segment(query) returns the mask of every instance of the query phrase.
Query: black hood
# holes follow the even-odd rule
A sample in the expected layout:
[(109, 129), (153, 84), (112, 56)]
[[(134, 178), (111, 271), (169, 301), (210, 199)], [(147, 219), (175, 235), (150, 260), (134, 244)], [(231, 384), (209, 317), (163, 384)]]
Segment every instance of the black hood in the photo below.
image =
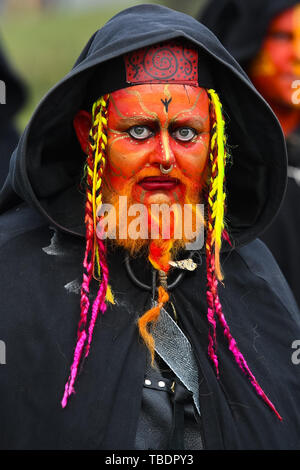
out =
[(25, 85), (12, 66), (6, 56), (2, 48), (2, 39), (0, 35), (0, 80), (4, 82), (5, 86), (5, 104), (0, 104), (0, 188), (2, 187), (8, 174), (10, 157), (17, 144), (19, 139), (19, 135), (14, 122), (15, 115), (22, 109), (27, 97), (27, 90)]
[[(207, 28), (191, 17), (164, 7), (152, 4), (138, 6), (124, 10), (111, 19), (105, 26), (95, 33), (86, 45), (73, 68), (42, 100), (35, 111), (12, 157), (9, 176), (0, 195), (0, 209), (2, 213), (23, 199), (34, 207), (59, 229), (79, 236), (83, 235), (84, 196), (79, 189), (85, 157), (80, 149), (72, 124), (74, 115), (89, 102), (106, 92), (113, 91), (107, 85), (109, 77), (105, 77), (107, 62), (135, 49), (177, 37), (185, 38), (191, 41), (199, 48), (204, 65), (209, 70), (224, 107), (227, 124), (228, 141), (231, 149), (231, 164), (227, 167), (226, 180), (228, 200), (227, 220), (229, 232), (235, 244), (244, 244), (257, 237), (271, 222), (278, 210), (285, 191), (286, 179), (286, 155), (284, 139), (279, 123), (270, 108), (255, 89), (242, 69), (211, 32)], [(99, 78), (97, 91), (93, 87), (95, 72)]]
[[(0, 80), (4, 81), (5, 85), (6, 93), (6, 103), (0, 105), (0, 120), (1, 126), (6, 126), (7, 124), (15, 115), (22, 107), (25, 101), (26, 97), (26, 89), (24, 84), (22, 80), (18, 75), (9, 62), (2, 48), (0, 48)], [(0, 38), (2, 43), (1, 36)]]
[(299, 0), (210, 0), (202, 12), (198, 16), (199, 21), (206, 25), (217, 37), (242, 66), (246, 68), (248, 63), (259, 51), (271, 20), (278, 14), (291, 7), (300, 4)]

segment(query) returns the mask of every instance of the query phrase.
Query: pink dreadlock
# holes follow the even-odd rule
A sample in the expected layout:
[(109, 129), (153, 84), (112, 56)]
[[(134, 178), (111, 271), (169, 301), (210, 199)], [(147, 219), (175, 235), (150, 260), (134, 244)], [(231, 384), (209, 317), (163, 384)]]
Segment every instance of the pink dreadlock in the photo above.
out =
[[(74, 385), (78, 372), (78, 368), (81, 361), (87, 357), (89, 353), (94, 327), (99, 311), (104, 313), (106, 309), (105, 301), (108, 283), (108, 270), (106, 262), (106, 249), (104, 244), (101, 239), (96, 236), (96, 225), (97, 221), (96, 214), (97, 207), (102, 203), (101, 187), (103, 170), (105, 165), (105, 149), (107, 141), (107, 114), (108, 100), (109, 96), (105, 95), (94, 103), (92, 115), (93, 121), (92, 127), (89, 136), (89, 148), (87, 162), (87, 175), (86, 198), (85, 214), (86, 234), (86, 249), (83, 264), (84, 269), (82, 286), (81, 291), (81, 312), (77, 334), (77, 343), (75, 349), (73, 361), (61, 404), (63, 408), (66, 406), (68, 398), (74, 391)], [(98, 278), (101, 271), (101, 279), (99, 279), (99, 287), (98, 292), (93, 304), (89, 322), (88, 325), (88, 316), (90, 309), (90, 301), (89, 294), (91, 281), (95, 273), (95, 261), (98, 269)]]
[(209, 337), (208, 354), (215, 367), (217, 376), (219, 376), (218, 360), (216, 352), (216, 317), (224, 330), (224, 334), (229, 344), (229, 348), (233, 355), (237, 364), (249, 379), (256, 392), (272, 410), (281, 421), (282, 419), (273, 404), (268, 398), (256, 380), (230, 332), (230, 330), (224, 316), (218, 294), (218, 281), (222, 280), (223, 276), (220, 269), (220, 259), (219, 257), (222, 237), (228, 240), (228, 235), (224, 228), (225, 189), (224, 188), (225, 177), (224, 172), (226, 161), (226, 138), (224, 129), (225, 125), (222, 113), (222, 107), (217, 93), (213, 90), (207, 90), (211, 100), (210, 112), (211, 120), (211, 128), (210, 163), (211, 171), (208, 195), (207, 213), (206, 244), (207, 286), (208, 322), (210, 326)]

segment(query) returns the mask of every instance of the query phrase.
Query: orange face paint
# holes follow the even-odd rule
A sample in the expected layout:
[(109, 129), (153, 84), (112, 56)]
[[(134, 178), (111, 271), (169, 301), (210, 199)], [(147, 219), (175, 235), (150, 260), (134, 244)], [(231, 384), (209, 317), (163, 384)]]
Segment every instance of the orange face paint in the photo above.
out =
[[(185, 202), (188, 190), (199, 194), (207, 177), (207, 166), (210, 135), (209, 99), (205, 89), (188, 85), (168, 84), (143, 84), (113, 92), (110, 96), (108, 115), (108, 133), (107, 162), (104, 179), (109, 190), (117, 194), (124, 194), (124, 189), (127, 185), (132, 187), (132, 201), (147, 204), (165, 202), (169, 204)], [(167, 169), (173, 164), (173, 170), (166, 175), (162, 174), (160, 165)]]
[(266, 99), (270, 102), (271, 106), (283, 106), (289, 108), (295, 108), (296, 105), (292, 102), (292, 95), (294, 91), (292, 88), (292, 82), (300, 79), (300, 4), (285, 11), (274, 18), (270, 24), (268, 31), (260, 52), (251, 65), (248, 72), (255, 86)]

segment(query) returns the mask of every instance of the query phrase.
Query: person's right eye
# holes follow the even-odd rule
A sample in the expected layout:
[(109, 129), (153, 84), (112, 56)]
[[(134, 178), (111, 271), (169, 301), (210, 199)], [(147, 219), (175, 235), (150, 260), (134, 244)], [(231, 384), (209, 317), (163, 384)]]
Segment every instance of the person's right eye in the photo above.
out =
[(140, 125), (137, 125), (132, 127), (127, 131), (132, 138), (139, 140), (144, 140), (151, 136), (153, 133), (151, 129), (149, 127)]

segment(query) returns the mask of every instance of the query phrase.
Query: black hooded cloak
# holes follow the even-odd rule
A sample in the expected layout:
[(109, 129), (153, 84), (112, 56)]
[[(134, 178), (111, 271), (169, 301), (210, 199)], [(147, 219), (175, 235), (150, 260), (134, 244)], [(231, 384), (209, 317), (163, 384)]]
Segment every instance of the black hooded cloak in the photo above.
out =
[[(270, 23), (273, 18), (285, 10), (299, 4), (299, 0), (211, 0), (199, 15), (199, 20), (215, 33), (221, 42), (243, 67), (247, 71), (248, 65), (258, 53), (260, 49)], [(270, 228), (260, 237), (269, 247), (276, 259), (292, 290), (298, 304), (300, 306), (300, 255), (298, 242), (300, 230), (300, 214), (298, 208), (298, 202), (300, 198), (300, 127), (286, 138), (289, 166), (287, 191), (282, 207), (276, 219)]]
[(17, 74), (8, 61), (4, 52), (0, 47), (0, 78), (5, 84), (5, 103), (0, 103), (0, 188), (2, 187), (8, 174), (10, 157), (18, 142), (19, 134), (15, 126), (14, 121), (15, 116), (20, 110), (24, 104), (26, 97), (26, 88), (21, 78)]
[[(269, 251), (256, 238), (275, 216), (284, 193), (286, 181), (286, 159), (284, 139), (278, 122), (271, 110), (254, 88), (243, 71), (210, 31), (189, 16), (157, 5), (140, 5), (119, 13), (90, 39), (71, 72), (44, 97), (31, 119), (12, 158), (9, 176), (0, 196), (1, 223), (1, 306), (0, 337), (6, 344), (6, 364), (1, 366), (0, 403), (1, 433), (0, 446), (7, 449), (133, 449), (141, 406), (147, 351), (139, 337), (136, 320), (149, 306), (151, 294), (133, 283), (126, 270), (122, 250), (108, 251), (110, 282), (116, 301), (97, 322), (90, 354), (76, 384), (76, 391), (63, 411), (60, 403), (72, 359), (80, 310), (78, 291), (82, 275), (82, 261), (85, 247), (83, 221), (84, 197), (78, 189), (84, 160), (71, 123), (75, 113), (89, 101), (110, 90), (109, 82), (104, 79), (108, 61), (132, 50), (176, 37), (187, 38), (198, 47), (205, 67), (209, 68), (227, 116), (229, 142), (232, 147), (232, 164), (227, 169), (228, 207), (227, 220), (232, 246), (224, 249), (221, 257), (225, 278), (220, 294), (224, 312), (232, 332), (258, 381), (283, 417), (281, 422), (257, 395), (234, 361), (222, 332), (218, 330), (218, 349), (220, 364), (220, 380), (216, 376), (207, 354), (208, 336), (204, 254), (198, 252), (198, 268), (185, 276), (171, 294), (183, 331), (191, 343), (198, 367), (202, 441), (205, 449), (294, 449), (300, 447), (300, 419), (298, 397), (300, 386), (300, 368), (291, 361), (293, 340), (300, 338), (300, 317), (291, 293)], [(140, 280), (151, 284), (151, 269), (146, 260), (132, 260), (132, 266)], [(95, 91), (91, 85), (96, 74), (101, 78)]]

